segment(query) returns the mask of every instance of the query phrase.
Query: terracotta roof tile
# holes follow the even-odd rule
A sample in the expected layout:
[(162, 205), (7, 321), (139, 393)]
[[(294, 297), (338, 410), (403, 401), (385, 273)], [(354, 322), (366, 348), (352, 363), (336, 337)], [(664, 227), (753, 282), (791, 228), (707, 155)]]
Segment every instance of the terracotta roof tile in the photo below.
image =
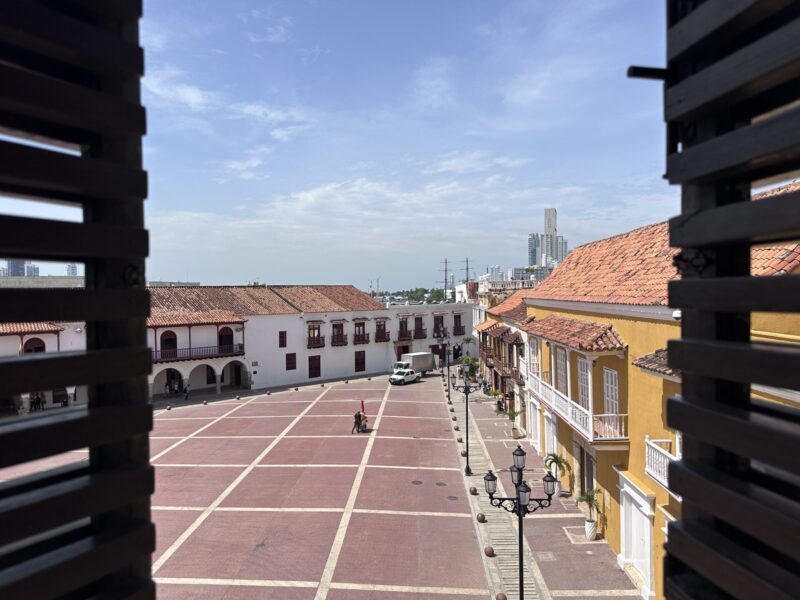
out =
[(654, 372), (658, 374), (676, 377), (680, 377), (680, 372), (669, 367), (668, 364), (668, 353), (667, 349), (658, 349), (655, 352), (641, 356), (633, 361), (634, 365), (646, 370)]
[(524, 300), (533, 290), (528, 289), (517, 291), (504, 301), (492, 308), (487, 310), (488, 313), (501, 318), (517, 322), (523, 322), (527, 316), (527, 309)]
[(275, 292), (302, 312), (311, 313), (368, 311), (385, 310), (385, 305), (375, 300), (365, 293), (350, 285), (309, 285), (307, 286), (269, 286)]
[(188, 325), (242, 323), (247, 320), (230, 311), (218, 310), (213, 310), (209, 311), (195, 312), (189, 311), (173, 312), (157, 311), (147, 319), (147, 327), (160, 327)]
[(562, 344), (574, 349), (584, 351), (621, 351), (627, 346), (610, 324), (603, 324), (552, 315), (526, 324), (520, 328), (525, 332)]
[(501, 339), (503, 336), (510, 331), (510, 328), (506, 326), (498, 326), (488, 330), (489, 335), (495, 338)]
[(157, 287), (149, 288), (151, 300), (152, 317), (167, 313), (222, 311), (228, 311), (242, 317), (248, 315), (290, 314), (300, 312), (266, 286), (187, 286), (183, 287)]
[(476, 332), (480, 333), (481, 332), (485, 332), (499, 325), (497, 322), (488, 320), (478, 324), (475, 328)]
[(64, 330), (64, 327), (58, 325), (50, 322), (6, 322), (0, 324), (0, 335), (15, 335), (41, 333), (56, 333)]

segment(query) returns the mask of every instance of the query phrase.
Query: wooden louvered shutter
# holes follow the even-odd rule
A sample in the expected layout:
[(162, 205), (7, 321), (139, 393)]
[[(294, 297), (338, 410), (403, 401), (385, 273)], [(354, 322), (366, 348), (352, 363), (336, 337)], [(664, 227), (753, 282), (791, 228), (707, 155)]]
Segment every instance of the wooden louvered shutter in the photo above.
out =
[(800, 164), (800, 2), (784, 0), (668, 0), (667, 64), (665, 91), (665, 119), (667, 123), (667, 178), (681, 187), (682, 214), (670, 222), (670, 242), (681, 250), (675, 261), (683, 277), (669, 285), (670, 306), (682, 309), (682, 339), (669, 344), (669, 365), (683, 372), (681, 396), (668, 400), (667, 424), (683, 432), (683, 460), (670, 466), (670, 488), (683, 498), (682, 519), (669, 525), (664, 589), (669, 598), (791, 598), (800, 593), (800, 458), (800, 413), (794, 408), (770, 404), (750, 398), (751, 383), (800, 390), (800, 346), (750, 341), (751, 312), (800, 312), (800, 276), (750, 277), (750, 253), (752, 244), (800, 239), (800, 193), (751, 202), (751, 186), (788, 179)]
[[(144, 285), (144, 260), (149, 246), (142, 215), (147, 185), (141, 157), (141, 139), (145, 131), (145, 113), (139, 102), (144, 60), (138, 39), (141, 0), (3, 0), (0, 4), (0, 131), (8, 136), (0, 142), (0, 193), (45, 202), (69, 202), (83, 208), (83, 223), (0, 216), (0, 257), (85, 263), (86, 289), (0, 289), (0, 318), (5, 322), (46, 321), (86, 321), (87, 351), (47, 352), (0, 358), (0, 400), (31, 391), (83, 384), (88, 388), (89, 405), (22, 418), (0, 420), (0, 468), (89, 447), (89, 461), (14, 478), (0, 484), (0, 598), (45, 599), (55, 597), (154, 598), (150, 567), (155, 542), (149, 507), (154, 477), (149, 461), (148, 434), (153, 422), (147, 387), (151, 358), (144, 335), (150, 300)], [(37, 145), (17, 143), (21, 138), (36, 141)]]

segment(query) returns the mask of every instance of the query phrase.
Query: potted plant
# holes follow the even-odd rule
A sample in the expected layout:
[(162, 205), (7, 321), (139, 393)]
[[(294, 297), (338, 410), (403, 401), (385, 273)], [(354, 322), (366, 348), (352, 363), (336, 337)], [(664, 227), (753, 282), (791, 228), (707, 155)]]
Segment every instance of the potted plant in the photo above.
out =
[(589, 515), (585, 522), (585, 533), (587, 540), (591, 541), (595, 539), (597, 534), (597, 523), (594, 517), (595, 511), (599, 514), (600, 510), (600, 506), (598, 498), (598, 492), (595, 488), (590, 490), (588, 490), (577, 498), (577, 502), (587, 504), (589, 511)]
[(519, 431), (516, 424), (516, 419), (521, 413), (521, 411), (509, 410), (505, 411), (505, 413), (512, 422), (512, 437), (516, 438), (519, 437)]
[(561, 475), (571, 471), (571, 466), (567, 460), (562, 455), (554, 453), (548, 453), (544, 459), (544, 464), (547, 469), (553, 472), (556, 479), (555, 490), (555, 495), (559, 497), (562, 488), (561, 479)]

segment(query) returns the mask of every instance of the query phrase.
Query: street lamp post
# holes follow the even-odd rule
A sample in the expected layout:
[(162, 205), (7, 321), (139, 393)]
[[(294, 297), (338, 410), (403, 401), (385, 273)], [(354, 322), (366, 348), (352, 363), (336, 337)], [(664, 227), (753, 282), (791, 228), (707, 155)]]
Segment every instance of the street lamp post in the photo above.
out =
[(513, 464), (510, 468), (511, 479), (516, 492), (515, 497), (494, 497), (497, 490), (497, 478), (490, 469), (484, 479), (486, 491), (493, 506), (498, 507), (518, 516), (518, 553), (520, 600), (524, 600), (524, 571), (523, 548), (523, 517), (540, 509), (551, 507), (551, 499), (555, 492), (556, 479), (549, 470), (542, 480), (546, 498), (531, 498), (531, 488), (522, 480), (526, 454), (519, 444), (513, 453)]
[[(451, 401), (450, 386), (450, 366), (451, 348), (449, 338), (444, 332), (443, 330), (439, 330), (437, 341), (441, 347), (444, 346), (444, 351), (445, 361), (447, 365), (447, 400)], [(441, 375), (444, 375), (442, 367)]]
[(481, 389), (483, 382), (483, 378), (479, 375), (475, 383), (470, 383), (466, 369), (465, 367), (463, 370), (463, 384), (457, 385), (457, 379), (455, 373), (450, 375), (450, 380), (451, 388), (464, 393), (465, 397), (465, 421), (466, 443), (466, 464), (464, 472), (467, 476), (473, 475), (469, 463), (469, 393)]

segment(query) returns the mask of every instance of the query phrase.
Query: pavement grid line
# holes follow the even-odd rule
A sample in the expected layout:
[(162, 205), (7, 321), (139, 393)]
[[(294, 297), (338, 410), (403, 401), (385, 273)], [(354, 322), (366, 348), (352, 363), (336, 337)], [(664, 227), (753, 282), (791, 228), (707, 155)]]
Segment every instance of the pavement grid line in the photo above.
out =
[(330, 554), (323, 570), (322, 576), (314, 600), (326, 600), (327, 596), (344, 542), (360, 488), (377, 434), (392, 386), (387, 386), (382, 401), (361, 459), (359, 467), (356, 473), (346, 505), (330, 550)]

